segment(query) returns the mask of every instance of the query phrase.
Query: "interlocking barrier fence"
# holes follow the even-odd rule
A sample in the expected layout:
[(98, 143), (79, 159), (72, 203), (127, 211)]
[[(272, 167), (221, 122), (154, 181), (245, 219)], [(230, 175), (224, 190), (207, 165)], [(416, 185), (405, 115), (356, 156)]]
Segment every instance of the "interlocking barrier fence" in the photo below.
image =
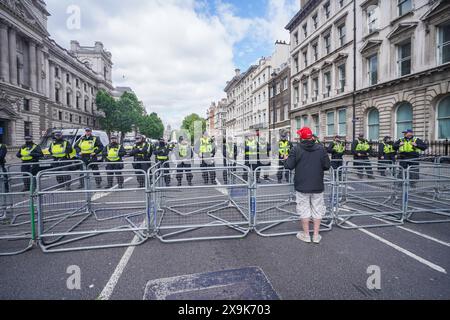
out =
[[(204, 159), (208, 166), (198, 160), (157, 163), (122, 162), (124, 169), (109, 170), (105, 162), (85, 165), (79, 160), (62, 162), (55, 166), (51, 163), (41, 169), (36, 176), (22, 171), (22, 164), (9, 165), (8, 169), (18, 171), (0, 173), (0, 255), (12, 255), (26, 252), (37, 242), (44, 252), (56, 252), (121, 247), (141, 244), (152, 237), (167, 242), (243, 238), (253, 231), (259, 235), (269, 237), (295, 234), (301, 229), (296, 207), (296, 194), (294, 186), (294, 174), (281, 167), (269, 166), (249, 168), (244, 162), (228, 160), (226, 166), (212, 166), (213, 159)], [(322, 222), (321, 231), (329, 231), (334, 226), (345, 229), (398, 226), (407, 223), (437, 223), (450, 222), (450, 166), (446, 157), (415, 160), (406, 170), (400, 164), (372, 161), (349, 161), (336, 164), (325, 175), (325, 193), (326, 214)], [(100, 187), (96, 183), (99, 176), (103, 180)], [(26, 191), (22, 186), (30, 184)], [(277, 183), (280, 176), (283, 182)]]

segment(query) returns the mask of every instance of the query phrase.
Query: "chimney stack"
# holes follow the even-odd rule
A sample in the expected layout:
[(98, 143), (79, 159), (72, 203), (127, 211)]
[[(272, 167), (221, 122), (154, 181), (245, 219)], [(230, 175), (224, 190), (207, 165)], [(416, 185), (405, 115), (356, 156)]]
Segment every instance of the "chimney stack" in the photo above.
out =
[(240, 75), (240, 69), (235, 69), (235, 73), (237, 77), (238, 76)]
[(309, 0), (300, 0), (300, 8), (303, 9), (306, 4)]

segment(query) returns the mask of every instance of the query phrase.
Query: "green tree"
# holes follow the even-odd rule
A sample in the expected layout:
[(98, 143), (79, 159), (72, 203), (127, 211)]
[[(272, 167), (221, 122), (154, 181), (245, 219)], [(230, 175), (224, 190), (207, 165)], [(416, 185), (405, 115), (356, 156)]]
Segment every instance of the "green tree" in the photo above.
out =
[(104, 117), (100, 117), (100, 126), (110, 135), (112, 131), (117, 131), (121, 133), (123, 139), (126, 133), (128, 133), (132, 131), (134, 127), (138, 127), (139, 122), (144, 113), (144, 108), (142, 104), (138, 99), (134, 93), (124, 93), (120, 99), (116, 100), (104, 90), (101, 90), (97, 93), (96, 102), (98, 110), (104, 112)]
[(97, 110), (104, 112), (104, 117), (100, 117), (99, 120), (101, 128), (105, 130), (109, 135), (114, 131), (116, 131), (116, 122), (117, 124), (116, 115), (118, 110), (117, 108), (117, 104), (113, 97), (109, 95), (106, 91), (101, 90), (97, 93), (96, 100)]
[(150, 115), (142, 116), (140, 120), (138, 125), (140, 133), (141, 133), (152, 139), (159, 139), (163, 137), (164, 133), (164, 126), (162, 121), (158, 116), (156, 113), (151, 113)]
[(201, 123), (201, 129), (202, 132), (206, 131), (206, 121), (205, 119), (200, 117), (199, 115), (195, 113), (185, 117), (182, 123), (181, 129), (187, 130), (189, 133), (192, 141), (190, 142), (194, 143), (195, 135), (195, 131), (197, 126), (200, 127), (199, 123)]

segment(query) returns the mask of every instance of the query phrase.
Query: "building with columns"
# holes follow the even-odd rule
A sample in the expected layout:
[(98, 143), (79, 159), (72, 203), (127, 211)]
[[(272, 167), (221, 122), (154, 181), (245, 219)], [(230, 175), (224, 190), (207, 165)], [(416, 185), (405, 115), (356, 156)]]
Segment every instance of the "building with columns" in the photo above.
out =
[(286, 26), (291, 35), (291, 74), (292, 102), (291, 119), (292, 133), (304, 125), (312, 127), (322, 140), (330, 140), (336, 134), (352, 139), (354, 128), (356, 135), (363, 133), (369, 140), (376, 141), (388, 135), (400, 139), (403, 129), (412, 128), (417, 136), (430, 141), (450, 138), (450, 2), (441, 0), (342, 0), (338, 1), (324, 0), (302, 0), (300, 10)]
[(113, 89), (111, 76), (112, 68), (111, 54), (105, 50), (99, 41), (92, 47), (82, 47), (73, 40), (70, 50), (66, 50), (51, 39), (47, 29), (47, 20), (49, 13), (43, 0), (16, 1), (12, 0), (0, 0), (0, 142), (14, 147), (23, 144), (25, 135), (32, 135), (36, 141), (50, 128), (65, 128), (90, 126), (98, 129), (98, 114), (95, 104), (96, 93), (100, 88), (112, 93)]

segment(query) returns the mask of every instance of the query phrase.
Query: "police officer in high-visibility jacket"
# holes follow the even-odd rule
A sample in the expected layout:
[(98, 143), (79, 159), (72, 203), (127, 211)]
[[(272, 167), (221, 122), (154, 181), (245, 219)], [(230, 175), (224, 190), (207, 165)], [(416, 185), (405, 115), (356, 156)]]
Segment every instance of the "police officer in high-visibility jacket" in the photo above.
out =
[(177, 166), (177, 173), (176, 178), (178, 182), (178, 186), (181, 186), (182, 184), (183, 173), (186, 173), (186, 177), (189, 186), (192, 186), (193, 175), (191, 171), (193, 155), (193, 150), (187, 139), (186, 140), (183, 136), (179, 136), (178, 143), (173, 152), (174, 152), (176, 159), (180, 161)]
[(337, 170), (338, 168), (343, 166), (343, 158), (345, 154), (346, 150), (345, 140), (343, 142), (340, 136), (335, 136), (334, 141), (330, 143), (327, 149), (327, 152), (332, 155), (331, 156), (332, 162), (331, 160), (331, 165), (334, 170)]
[(171, 146), (168, 145), (165, 140), (161, 138), (159, 141), (159, 143), (155, 148), (154, 154), (155, 154), (156, 161), (161, 164), (161, 168), (166, 168), (168, 169), (163, 171), (164, 179), (166, 186), (170, 186), (171, 182), (170, 170), (170, 162), (169, 164), (170, 157), (170, 153), (172, 150)]
[[(5, 166), (6, 162), (6, 156), (8, 151), (6, 145), (1, 143), (0, 144), (0, 170), (4, 173), (8, 172)], [(9, 192), (9, 187), (8, 176), (6, 175), (2, 175), (3, 184), (4, 192), (7, 193)]]
[[(399, 161), (400, 166), (406, 170), (411, 166), (417, 166), (419, 162), (416, 162), (407, 160), (415, 159), (420, 157), (420, 153), (428, 149), (428, 145), (424, 141), (416, 137), (414, 137), (414, 133), (412, 129), (409, 129), (403, 132), (404, 138), (401, 139), (394, 143), (394, 149), (398, 151), (398, 155)], [(410, 171), (411, 185), (414, 186), (419, 178), (418, 168)]]
[[(244, 155), (245, 165), (250, 168), (252, 172), (255, 172), (258, 167), (258, 144), (256, 140), (253, 136), (249, 135), (251, 136), (247, 136), (245, 141), (244, 148)], [(244, 171), (243, 178), (247, 181), (248, 179), (248, 175), (247, 171)], [(257, 179), (259, 182), (260, 171), (257, 171)]]
[[(257, 165), (258, 168), (263, 167), (270, 167), (271, 165), (271, 150), (272, 152), (271, 146), (267, 141), (266, 137), (265, 136), (261, 136), (258, 143), (257, 160), (258, 160)], [(267, 171), (259, 171), (264, 173), (264, 180), (269, 180), (269, 175), (268, 177)], [(260, 174), (257, 175), (260, 176)]]
[(390, 136), (386, 136), (379, 144), (378, 153), (378, 161), (380, 165), (379, 167), (379, 171), (382, 176), (386, 176), (386, 167), (382, 166), (382, 164), (389, 165), (395, 165), (396, 161), (396, 155), (397, 151), (394, 148), (394, 142), (393, 142), (391, 137)]
[(196, 142), (195, 149), (196, 153), (198, 154), (201, 160), (201, 167), (206, 169), (202, 174), (203, 180), (204, 180), (204, 184), (208, 184), (209, 182), (214, 185), (217, 184), (216, 179), (216, 173), (214, 169), (215, 165), (214, 159), (216, 152), (216, 146), (213, 139), (210, 138), (207, 132), (204, 132), (203, 135), (197, 143)]
[[(147, 172), (150, 167), (150, 163), (153, 152), (153, 147), (150, 143), (146, 142), (142, 135), (137, 135), (135, 139), (136, 140), (135, 144), (129, 154), (134, 158), (133, 168), (136, 170), (142, 170)], [(138, 184), (139, 184), (139, 188), (143, 188), (145, 185), (145, 177), (138, 172), (136, 172)], [(151, 173), (150, 176), (151, 178)]]
[[(101, 142), (100, 139), (92, 134), (92, 129), (86, 127), (85, 134), (79, 141), (76, 145), (75, 148), (80, 158), (84, 163), (87, 167), (91, 163), (98, 162), (98, 155), (100, 155), (104, 147)], [(98, 170), (98, 165), (94, 165), (90, 167), (94, 172), (95, 180), (97, 188), (101, 188), (102, 179)], [(80, 189), (84, 187), (84, 179), (80, 179)]]
[[(73, 149), (71, 145), (68, 141), (63, 138), (62, 131), (57, 131), (53, 132), (54, 141), (50, 144), (49, 148), (50, 156), (54, 159), (55, 163), (53, 164), (53, 168), (60, 167), (66, 165), (63, 163), (58, 162), (69, 160), (70, 156), (73, 151)], [(65, 176), (58, 175), (56, 178), (58, 184), (65, 184), (66, 190), (70, 190), (71, 186), (71, 175), (63, 175)], [(70, 167), (69, 169), (61, 169), (64, 171), (69, 171)]]
[[(25, 136), (25, 145), (21, 146), (21, 147), (16, 156), (22, 160), (21, 172), (25, 172), (30, 173), (35, 177), (39, 171), (39, 164), (36, 163), (44, 156), (42, 151), (39, 145), (35, 144), (31, 136)], [(24, 186), (22, 192), (26, 192), (30, 191), (30, 186), (31, 182), (28, 176), (24, 176), (23, 180)]]
[(282, 183), (283, 175), (283, 171), (286, 181), (289, 182), (289, 176), (290, 174), (288, 170), (284, 169), (286, 161), (288, 157), (290, 152), (293, 148), (293, 143), (288, 140), (288, 136), (287, 132), (283, 131), (282, 133), (281, 131), (281, 136), (280, 140), (278, 144), (278, 150), (279, 164), (280, 168), (277, 174), (278, 183)]
[(372, 148), (368, 141), (364, 138), (364, 134), (360, 134), (357, 139), (353, 142), (352, 147), (352, 153), (354, 156), (355, 164), (358, 168), (358, 177), (363, 179), (364, 167), (369, 179), (374, 179), (372, 167), (369, 161), (369, 156), (372, 150)]
[[(236, 164), (238, 153), (238, 148), (236, 143), (232, 137), (228, 137), (226, 140), (224, 137), (222, 147), (223, 163), (224, 167), (231, 167), (230, 171), (234, 171), (236, 170), (237, 162)], [(228, 182), (228, 174), (227, 170), (223, 170), (223, 175), (224, 183), (227, 184)]]
[(118, 143), (118, 136), (111, 136), (111, 143), (104, 148), (102, 153), (104, 162), (105, 160), (108, 164), (106, 166), (106, 170), (108, 170), (107, 179), (107, 185), (106, 189), (111, 189), (113, 186), (113, 180), (115, 174), (117, 178), (118, 188), (123, 190), (124, 180), (121, 170), (124, 168), (122, 161), (122, 158), (126, 155), (126, 151), (124, 147)]

